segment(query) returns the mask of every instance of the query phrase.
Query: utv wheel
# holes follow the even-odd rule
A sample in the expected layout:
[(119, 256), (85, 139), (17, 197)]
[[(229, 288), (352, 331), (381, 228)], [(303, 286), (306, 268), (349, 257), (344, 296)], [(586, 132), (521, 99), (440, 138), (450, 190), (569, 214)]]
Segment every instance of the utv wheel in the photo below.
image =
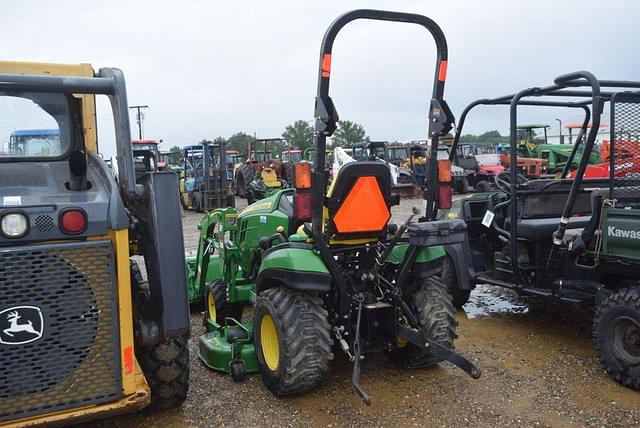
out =
[[(453, 306), (445, 284), (436, 278), (416, 279), (413, 296), (412, 294), (409, 303), (418, 319), (420, 327), (425, 331), (428, 338), (449, 349), (454, 349), (454, 341), (457, 337), (456, 332), (457, 322), (454, 316), (455, 310)], [(390, 352), (390, 358), (394, 363), (403, 368), (409, 368), (428, 367), (437, 364), (442, 360), (410, 343), (403, 342), (398, 340), (398, 347)]]
[(227, 300), (227, 283), (223, 280), (216, 280), (211, 282), (207, 286), (207, 290), (205, 298), (205, 310), (204, 325), (206, 328), (208, 319), (222, 325), (227, 317), (236, 319), (237, 321), (241, 321), (243, 309), (242, 305), (229, 303)]
[(481, 180), (483, 181), (479, 181), (476, 185), (476, 190), (481, 193), (485, 193), (491, 191), (492, 186), (490, 182), (486, 180)]
[(167, 409), (180, 406), (186, 400), (189, 383), (189, 361), (188, 334), (168, 340), (150, 348), (136, 347), (136, 354), (151, 390), (151, 408), (156, 409)]
[(258, 296), (254, 313), (254, 340), (259, 369), (265, 386), (274, 394), (280, 396), (300, 393), (313, 389), (324, 380), (329, 370), (329, 361), (333, 359), (331, 334), (327, 310), (323, 308), (321, 299), (306, 293), (282, 287), (265, 290)]
[(447, 255), (443, 263), (443, 268), (441, 278), (442, 282), (446, 285), (448, 293), (451, 294), (453, 306), (459, 309), (468, 302), (470, 296), (471, 290), (463, 290), (459, 288), (455, 266), (455, 264), (452, 258)]
[(469, 192), (470, 188), (470, 186), (468, 180), (465, 178), (464, 178), (459, 186), (458, 192), (461, 194), (465, 194)]
[(607, 297), (598, 307), (593, 324), (593, 338), (602, 364), (609, 374), (618, 382), (628, 387), (638, 390), (640, 389), (640, 288), (636, 287), (622, 290)]

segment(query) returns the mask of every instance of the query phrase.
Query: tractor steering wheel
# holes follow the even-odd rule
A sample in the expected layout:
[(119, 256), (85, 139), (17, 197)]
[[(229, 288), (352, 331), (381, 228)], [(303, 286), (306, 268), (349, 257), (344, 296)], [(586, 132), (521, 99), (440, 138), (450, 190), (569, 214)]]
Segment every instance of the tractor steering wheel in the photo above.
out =
[[(505, 171), (498, 174), (495, 178), (495, 183), (498, 188), (503, 191), (507, 193), (511, 193), (511, 174), (509, 171)], [(529, 183), (529, 179), (521, 173), (517, 173), (517, 185), (526, 185)]]

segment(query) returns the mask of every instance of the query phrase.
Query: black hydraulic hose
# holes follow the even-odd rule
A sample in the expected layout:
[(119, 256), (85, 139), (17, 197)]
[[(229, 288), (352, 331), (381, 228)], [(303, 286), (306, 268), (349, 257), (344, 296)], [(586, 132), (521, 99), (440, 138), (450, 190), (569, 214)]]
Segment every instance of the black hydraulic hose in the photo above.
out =
[(570, 171), (573, 161), (577, 153), (578, 147), (582, 144), (582, 140), (583, 140), (586, 133), (586, 130), (591, 119), (591, 111), (587, 106), (583, 106), (585, 113), (585, 117), (582, 126), (576, 139), (576, 143), (573, 145), (572, 150), (565, 166), (561, 175), (561, 179), (565, 179), (567, 175)]
[(578, 79), (584, 78), (588, 82), (591, 87), (593, 95), (591, 108), (593, 117), (592, 125), (587, 138), (582, 156), (566, 202), (563, 211), (560, 223), (557, 230), (554, 234), (553, 243), (556, 248), (562, 245), (562, 240), (569, 221), (576, 198), (583, 180), (583, 176), (599, 129), (602, 110), (602, 103), (600, 97), (600, 85), (597, 79), (592, 73), (585, 71), (581, 71), (557, 77), (555, 83), (570, 85)]

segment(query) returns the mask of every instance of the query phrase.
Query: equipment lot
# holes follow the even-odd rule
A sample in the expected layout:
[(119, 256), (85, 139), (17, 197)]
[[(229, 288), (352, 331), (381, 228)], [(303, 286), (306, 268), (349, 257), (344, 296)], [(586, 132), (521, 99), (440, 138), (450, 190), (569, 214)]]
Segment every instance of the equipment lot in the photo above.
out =
[[(192, 310), (190, 349), (192, 368), (189, 395), (182, 408), (164, 412), (133, 414), (90, 424), (101, 427), (252, 426), (261, 425), (282, 426), (314, 425), (319, 426), (535, 426), (637, 426), (640, 416), (640, 394), (617, 384), (602, 369), (593, 350), (590, 319), (579, 311), (534, 304), (508, 296), (506, 290), (482, 286), (473, 292), (464, 312), (457, 312), (459, 338), (455, 346), (480, 366), (483, 372), (481, 379), (473, 380), (447, 362), (434, 369), (399, 371), (383, 354), (364, 360), (362, 379), (364, 387), (371, 393), (373, 404), (369, 408), (353, 393), (350, 378), (351, 363), (338, 351), (328, 383), (309, 393), (291, 398), (276, 398), (264, 388), (259, 375), (250, 375), (244, 383), (235, 384), (230, 377), (206, 369), (197, 358), (197, 339), (204, 331), (199, 310)], [(186, 252), (196, 251), (197, 227), (201, 215), (187, 210), (183, 218)], [(395, 222), (402, 222), (408, 215), (412, 206), (423, 202), (417, 199), (404, 199), (393, 210)], [(237, 206), (242, 209), (246, 202), (238, 197)]]

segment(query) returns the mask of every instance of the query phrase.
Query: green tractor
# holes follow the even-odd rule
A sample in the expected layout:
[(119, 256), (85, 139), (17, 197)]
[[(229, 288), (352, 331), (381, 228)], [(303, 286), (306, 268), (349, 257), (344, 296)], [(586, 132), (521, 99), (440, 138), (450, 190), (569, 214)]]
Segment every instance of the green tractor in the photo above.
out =
[[(569, 169), (573, 170), (578, 167), (584, 151), (584, 147), (578, 147), (576, 153), (572, 155), (573, 146), (562, 144), (549, 144), (547, 137), (547, 129), (550, 125), (536, 124), (524, 124), (517, 127), (520, 139), (519, 144), (519, 155), (528, 158), (535, 158), (547, 160), (547, 171), (554, 173), (561, 173), (565, 168), (569, 159), (572, 159)], [(600, 158), (597, 152), (589, 153), (588, 164), (596, 164), (600, 162)], [(544, 140), (536, 137), (535, 129), (542, 129), (544, 132)]]
[[(369, 405), (370, 399), (360, 384), (360, 366), (366, 354), (384, 351), (392, 361), (404, 368), (428, 367), (444, 360), (451, 362), (476, 379), (481, 373), (474, 364), (453, 350), (456, 326), (453, 307), (446, 286), (439, 278), (447, 246), (455, 247), (463, 245), (465, 225), (462, 221), (433, 221), (437, 209), (451, 205), (450, 163), (432, 158), (431, 178), (424, 216), (417, 222), (412, 221), (417, 211), (400, 227), (390, 224), (391, 209), (400, 199), (391, 193), (391, 178), (388, 166), (382, 162), (364, 160), (345, 164), (336, 173), (327, 191), (328, 171), (324, 168), (311, 168), (310, 162), (298, 162), (294, 168), (294, 188), (281, 190), (239, 212), (234, 208), (218, 209), (208, 214), (201, 223), (197, 259), (190, 269), (191, 292), (206, 301), (205, 322), (208, 331), (199, 339), (199, 357), (208, 367), (231, 374), (235, 380), (241, 380), (246, 373), (258, 371), (268, 389), (278, 396), (302, 393), (312, 389), (325, 380), (336, 350), (342, 350), (353, 363), (352, 382), (359, 396)], [(316, 111), (315, 153), (316, 165), (325, 165), (326, 140), (336, 129), (338, 115), (328, 94), (331, 51), (334, 39), (344, 25), (356, 19), (366, 19), (414, 23), (426, 28), (435, 38), (438, 52), (436, 77), (429, 118), (432, 147), (437, 150), (438, 139), (451, 129), (452, 117), (443, 97), (447, 52), (445, 36), (435, 22), (421, 15), (369, 10), (356, 10), (341, 16), (329, 28), (322, 43)], [(251, 320), (243, 319), (243, 308), (254, 306)]]

